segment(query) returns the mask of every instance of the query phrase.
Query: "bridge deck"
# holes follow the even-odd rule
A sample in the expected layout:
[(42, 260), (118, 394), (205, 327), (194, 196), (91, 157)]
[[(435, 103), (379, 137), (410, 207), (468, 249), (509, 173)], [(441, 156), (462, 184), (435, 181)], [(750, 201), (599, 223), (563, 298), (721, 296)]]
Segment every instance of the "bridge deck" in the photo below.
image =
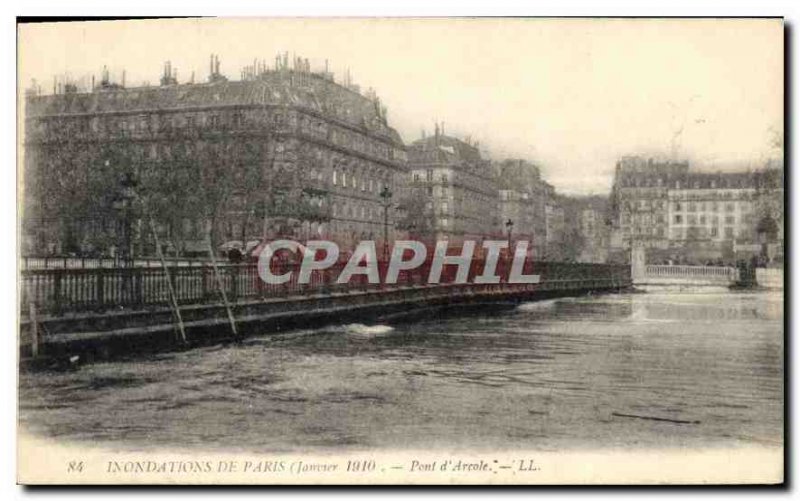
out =
[[(442, 278), (450, 283), (428, 284), (424, 268), (401, 276), (400, 283), (392, 286), (365, 283), (336, 284), (329, 275), (322, 274), (307, 285), (292, 283), (280, 286), (268, 286), (258, 279), (251, 280), (256, 270), (248, 265), (223, 267), (220, 278), (233, 304), (233, 313), (239, 329), (244, 331), (249, 324), (263, 332), (312, 323), (320, 323), (377, 319), (384, 315), (422, 308), (464, 304), (511, 303), (556, 295), (578, 294), (587, 291), (617, 290), (631, 286), (629, 267), (624, 266), (551, 263), (538, 263), (525, 272), (540, 274), (539, 284), (473, 284), (474, 276), (483, 270), (477, 262), (466, 284), (453, 284), (454, 273), (446, 273)], [(28, 270), (23, 272), (23, 305), (21, 327), (23, 353), (29, 352), (35, 342), (39, 353), (79, 350), (120, 341), (127, 346), (141, 342), (172, 345), (175, 341), (175, 324), (166, 289), (168, 276), (164, 269), (133, 268), (127, 269), (55, 270)], [(230, 336), (229, 321), (211, 270), (200, 267), (185, 267), (169, 271), (169, 275), (179, 299), (181, 314), (191, 341)], [(34, 321), (27, 314), (32, 301), (38, 312)]]

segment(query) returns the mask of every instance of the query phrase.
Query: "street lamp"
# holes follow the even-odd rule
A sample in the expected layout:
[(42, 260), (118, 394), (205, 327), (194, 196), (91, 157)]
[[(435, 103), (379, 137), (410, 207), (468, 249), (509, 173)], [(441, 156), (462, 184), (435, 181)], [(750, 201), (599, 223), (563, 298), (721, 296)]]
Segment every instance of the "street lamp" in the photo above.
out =
[(384, 215), (383, 256), (384, 261), (388, 260), (388, 212), (391, 202), (391, 198), (393, 194), (389, 188), (389, 187), (385, 185), (379, 195), (383, 201), (382, 203), (384, 211)]
[(510, 219), (509, 219), (505, 222), (506, 230), (507, 228), (508, 240), (508, 245), (509, 253), (511, 253), (512, 245), (512, 231), (514, 224), (514, 222)]
[(131, 207), (132, 203), (135, 198), (135, 188), (137, 184), (134, 178), (128, 172), (120, 181), (121, 193), (113, 202), (113, 208), (121, 213), (122, 221), (121, 241), (122, 239), (121, 252), (124, 263), (127, 266), (131, 264), (132, 258), (132, 234)]

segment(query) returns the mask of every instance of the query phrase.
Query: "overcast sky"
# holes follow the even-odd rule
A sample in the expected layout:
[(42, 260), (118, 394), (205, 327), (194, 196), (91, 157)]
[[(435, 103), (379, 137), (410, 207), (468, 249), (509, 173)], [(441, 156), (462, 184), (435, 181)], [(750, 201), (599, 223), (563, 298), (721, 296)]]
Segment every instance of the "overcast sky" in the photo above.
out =
[(183, 83), (195, 72), (196, 81), (207, 79), (209, 54), (219, 54), (223, 74), (238, 80), (240, 67), (259, 57), (271, 64), (277, 51), (310, 58), (313, 69), (323, 68), (326, 57), (339, 78), (348, 66), (356, 84), (375, 88), (388, 108), (390, 122), (408, 143), (419, 138), (423, 128), (432, 133), (435, 121), (445, 122), (446, 133), (476, 139), (492, 158), (521, 157), (541, 163), (544, 177), (564, 193), (603, 194), (609, 190), (617, 157), (627, 154), (679, 154), (703, 169), (723, 169), (758, 163), (776, 154), (770, 139), (783, 133), (783, 28), (780, 20), (696, 20), (393, 19), (272, 19), (194, 20), (69, 23), (23, 26), (20, 31), (20, 84), (26, 88), (34, 77), (51, 93), (53, 75), (99, 75), (104, 64), (119, 76), (125, 68), (127, 84), (158, 83), (163, 61), (170, 60)]

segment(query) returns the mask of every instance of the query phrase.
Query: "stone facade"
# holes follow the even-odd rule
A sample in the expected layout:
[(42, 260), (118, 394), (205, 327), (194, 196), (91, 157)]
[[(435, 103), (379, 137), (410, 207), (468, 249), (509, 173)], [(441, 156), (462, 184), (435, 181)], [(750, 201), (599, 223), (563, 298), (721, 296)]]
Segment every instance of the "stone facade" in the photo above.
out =
[(634, 157), (624, 157), (618, 164), (611, 198), (613, 209), (614, 229), (618, 234), (615, 243), (628, 250), (633, 242), (650, 250), (650, 256), (658, 256), (655, 260), (670, 258), (694, 261), (732, 260), (744, 256), (737, 254), (736, 249), (748, 249), (751, 254), (760, 252), (759, 238), (765, 239), (759, 227), (770, 214), (777, 219), (771, 241), (782, 241), (782, 208), (770, 211), (764, 207), (773, 206), (783, 199), (783, 185), (782, 168), (769, 167), (758, 171), (715, 173), (690, 172), (688, 163), (661, 162)]
[[(26, 135), (24, 229), (26, 253), (110, 252), (124, 225), (133, 254), (153, 251), (143, 200), (169, 250), (178, 253), (202, 252), (209, 231), (217, 244), (227, 240), (247, 240), (284, 234), (299, 238), (330, 238), (346, 246), (367, 238), (381, 239), (387, 199), (380, 195), (385, 187), (394, 192), (407, 172), (406, 148), (396, 131), (389, 126), (385, 109), (372, 91), (362, 95), (351, 83), (338, 84), (328, 72), (312, 72), (307, 60), (296, 58), (290, 66), (287, 55), (277, 57), (273, 69), (260, 62), (242, 70), (242, 81), (229, 81), (219, 73), (219, 61), (212, 56), (209, 82), (178, 84), (170, 67), (165, 69), (160, 86), (125, 88), (104, 79), (87, 93), (66, 86), (63, 93), (45, 96), (28, 94), (25, 104), (25, 131)], [(181, 207), (194, 197), (194, 205)]]
[(519, 159), (509, 159), (496, 163), (496, 172), (498, 177), (500, 222), (504, 225), (509, 221), (513, 222), (512, 231), (513, 239), (525, 240), (529, 242), (529, 252), (533, 258), (540, 259), (544, 257), (546, 242), (546, 219), (545, 215), (546, 199), (546, 187), (540, 175), (539, 167), (531, 162)]
[(411, 186), (419, 188), (427, 200), (427, 209), (432, 216), (435, 238), (448, 240), (457, 247), (466, 239), (480, 240), (484, 238), (493, 238), (503, 234), (498, 216), (498, 186), (490, 162), (482, 157), (477, 147), (464, 141), (442, 134), (437, 127), (436, 134), (419, 140), (409, 145), (408, 152)]

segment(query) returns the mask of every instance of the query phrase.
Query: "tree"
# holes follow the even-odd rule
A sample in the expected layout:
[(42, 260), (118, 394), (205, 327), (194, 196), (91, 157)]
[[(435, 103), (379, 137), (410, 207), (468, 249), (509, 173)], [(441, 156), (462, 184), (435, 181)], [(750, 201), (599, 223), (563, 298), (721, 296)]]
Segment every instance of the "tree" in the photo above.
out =
[(396, 220), (396, 229), (403, 231), (407, 231), (412, 238), (416, 238), (424, 240), (433, 236), (435, 232), (434, 216), (432, 211), (428, 206), (429, 198), (422, 187), (412, 187), (407, 191), (403, 197), (398, 203), (397, 208), (400, 217)]

